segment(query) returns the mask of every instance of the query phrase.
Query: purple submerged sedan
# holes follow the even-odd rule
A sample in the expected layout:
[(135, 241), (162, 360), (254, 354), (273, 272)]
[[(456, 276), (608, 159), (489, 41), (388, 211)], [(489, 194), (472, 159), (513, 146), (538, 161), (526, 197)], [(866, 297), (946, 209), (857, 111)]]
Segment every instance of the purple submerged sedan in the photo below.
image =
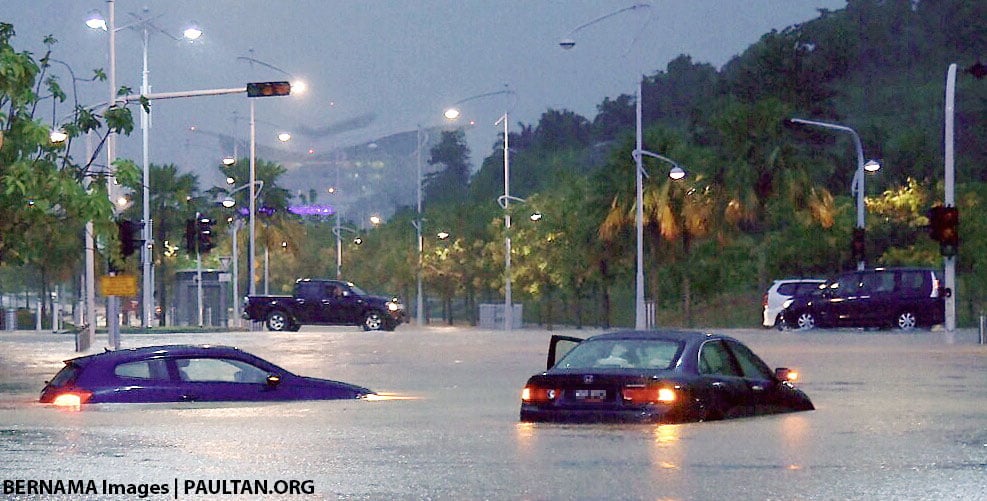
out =
[(166, 345), (112, 351), (66, 360), (64, 366), (42, 390), (40, 402), (66, 406), (76, 406), (86, 403), (142, 403), (165, 402), (253, 401), (349, 399), (363, 398), (375, 393), (369, 389), (337, 381), (299, 376), (258, 357), (233, 347), (204, 345)]

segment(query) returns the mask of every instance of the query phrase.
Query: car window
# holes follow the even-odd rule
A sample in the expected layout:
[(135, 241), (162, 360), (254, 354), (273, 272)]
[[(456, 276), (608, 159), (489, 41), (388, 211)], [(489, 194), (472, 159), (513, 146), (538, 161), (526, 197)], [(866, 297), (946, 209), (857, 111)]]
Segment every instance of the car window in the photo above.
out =
[(75, 382), (77, 376), (81, 370), (78, 366), (72, 363), (68, 363), (56, 374), (49, 383), (50, 386), (55, 387), (60, 387), (69, 385)]
[(217, 382), (240, 383), (265, 383), (268, 376), (267, 372), (255, 366), (239, 360), (218, 358), (187, 358), (185, 359), (177, 359), (176, 363), (181, 380), (191, 382)]
[(725, 345), (720, 341), (710, 341), (703, 344), (700, 353), (700, 374), (723, 375), (741, 377), (741, 372), (731, 357)]
[(831, 288), (836, 295), (841, 296), (846, 296), (856, 294), (860, 289), (862, 284), (860, 278), (857, 274), (848, 274), (840, 277), (838, 280)]
[(794, 294), (797, 289), (798, 285), (797, 283), (783, 283), (777, 288), (777, 294), (790, 296)]
[(154, 359), (152, 360), (144, 360), (124, 363), (117, 365), (114, 369), (114, 374), (119, 377), (125, 378), (142, 379), (158, 379), (165, 380), (169, 379), (167, 371), (166, 362), (162, 359)]
[(556, 367), (566, 369), (608, 368), (627, 368), (664, 370), (672, 367), (678, 357), (681, 347), (679, 342), (668, 340), (640, 339), (608, 339), (583, 342), (577, 345), (559, 361)]
[(323, 283), (315, 282), (302, 282), (298, 284), (297, 293), (298, 297), (309, 300), (317, 300), (322, 298)]
[(744, 377), (754, 379), (772, 379), (773, 374), (770, 368), (755, 354), (746, 346), (737, 342), (732, 341), (728, 344), (741, 368)]
[(808, 294), (819, 289), (821, 283), (815, 283), (812, 282), (808, 283), (803, 283), (799, 284), (796, 290), (794, 295), (800, 296)]
[(925, 290), (925, 283), (930, 272), (920, 271), (901, 271), (899, 274), (900, 285), (899, 283), (899, 290), (906, 293), (919, 294)]

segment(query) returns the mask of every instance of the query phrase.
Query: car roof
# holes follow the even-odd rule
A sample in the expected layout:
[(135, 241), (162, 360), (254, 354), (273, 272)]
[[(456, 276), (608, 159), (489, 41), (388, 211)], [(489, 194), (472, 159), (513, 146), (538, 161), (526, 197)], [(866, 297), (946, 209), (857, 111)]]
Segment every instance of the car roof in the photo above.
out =
[(584, 341), (598, 340), (621, 339), (669, 340), (679, 342), (692, 342), (701, 341), (707, 339), (733, 339), (728, 336), (708, 332), (666, 329), (645, 331), (631, 330), (619, 331), (596, 335), (588, 338)]
[(205, 354), (214, 355), (235, 355), (248, 353), (235, 347), (219, 345), (200, 345), (181, 344), (177, 345), (159, 345), (107, 351), (75, 358), (64, 361), (67, 363), (71, 362), (79, 364), (86, 364), (96, 360), (111, 362), (122, 360), (127, 360), (152, 354), (157, 354), (171, 356), (181, 356), (192, 355), (201, 356)]

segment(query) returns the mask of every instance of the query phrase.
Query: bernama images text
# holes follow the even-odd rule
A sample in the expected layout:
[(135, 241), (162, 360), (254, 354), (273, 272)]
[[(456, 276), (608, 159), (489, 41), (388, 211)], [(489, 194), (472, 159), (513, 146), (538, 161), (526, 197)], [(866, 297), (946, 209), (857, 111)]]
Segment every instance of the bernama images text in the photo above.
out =
[(182, 496), (207, 495), (309, 495), (316, 493), (313, 480), (222, 479), (201, 480), (189, 479), (181, 480), (177, 478), (170, 482), (158, 483), (117, 483), (106, 480), (26, 479), (3, 479), (2, 484), (2, 495), (7, 496), (11, 495), (26, 496), (49, 495), (75, 495), (126, 496), (144, 498), (151, 496), (169, 496), (176, 499)]

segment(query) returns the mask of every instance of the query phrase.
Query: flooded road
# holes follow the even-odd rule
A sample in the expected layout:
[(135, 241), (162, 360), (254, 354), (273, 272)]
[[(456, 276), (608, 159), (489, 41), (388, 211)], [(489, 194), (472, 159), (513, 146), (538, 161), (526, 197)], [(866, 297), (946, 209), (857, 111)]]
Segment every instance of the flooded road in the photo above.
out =
[[(393, 333), (365, 333), (349, 328), (305, 328), (296, 333), (125, 334), (122, 347), (180, 343), (235, 345), (299, 374), (334, 379), (369, 387), (385, 396), (377, 400), (247, 404), (109, 404), (84, 406), (81, 412), (70, 412), (35, 403), (41, 387), (74, 352), (71, 336), (0, 332), (0, 481), (76, 480), (163, 487), (167, 492), (145, 493), (147, 499), (923, 499), (987, 499), (987, 346), (977, 345), (976, 332), (899, 334), (894, 332), (820, 331), (794, 333), (754, 330), (727, 331), (750, 346), (771, 366), (797, 367), (804, 377), (801, 385), (818, 409), (812, 412), (684, 425), (580, 425), (518, 423), (519, 392), (527, 377), (543, 368), (548, 340), (553, 333), (586, 337), (599, 331), (490, 330), (403, 326)], [(128, 494), (88, 496), (93, 499), (136, 499), (140, 492)], [(243, 488), (264, 486), (277, 493), (261, 494)], [(7, 490), (3, 498), (23, 498)]]

